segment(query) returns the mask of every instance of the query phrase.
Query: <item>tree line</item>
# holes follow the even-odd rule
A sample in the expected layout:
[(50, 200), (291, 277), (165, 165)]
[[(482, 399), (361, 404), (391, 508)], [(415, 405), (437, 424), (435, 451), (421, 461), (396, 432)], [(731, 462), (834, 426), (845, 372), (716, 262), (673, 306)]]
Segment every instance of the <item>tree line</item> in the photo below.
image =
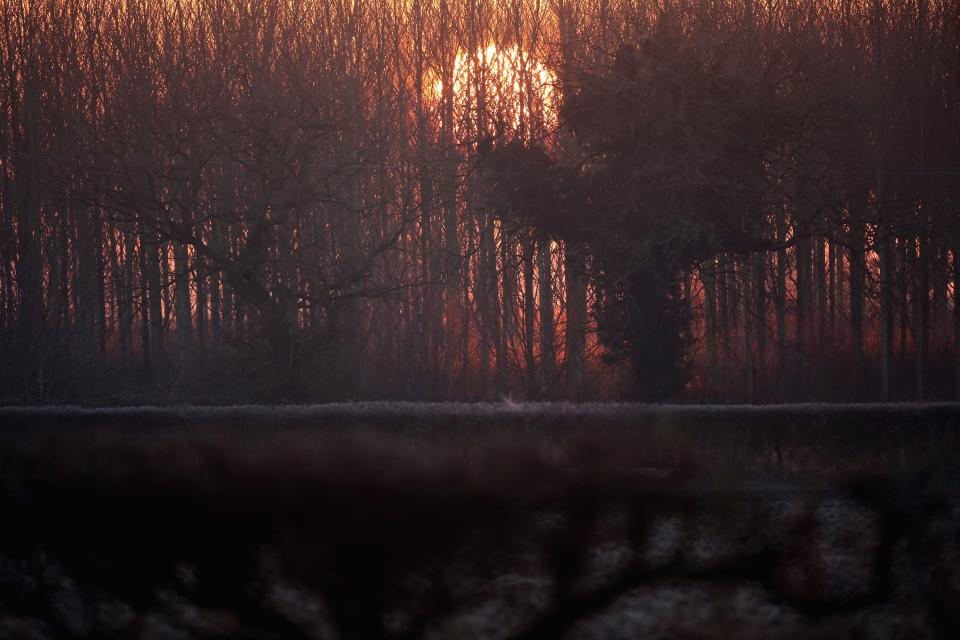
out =
[(952, 397), (960, 391), (960, 294), (954, 285), (960, 257), (960, 3), (955, 0), (588, 0), (341, 0), (301, 3), (278, 0), (1, 0), (0, 5), (0, 351), (0, 400), (122, 402), (148, 398), (173, 401), (310, 400), (373, 398), (640, 398), (751, 401)]

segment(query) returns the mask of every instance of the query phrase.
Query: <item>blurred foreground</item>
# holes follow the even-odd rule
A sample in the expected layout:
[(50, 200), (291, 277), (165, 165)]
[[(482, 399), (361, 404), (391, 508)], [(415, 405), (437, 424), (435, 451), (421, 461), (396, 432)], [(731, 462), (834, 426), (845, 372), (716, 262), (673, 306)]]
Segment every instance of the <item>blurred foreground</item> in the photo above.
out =
[(426, 638), (844, 637), (897, 638), (959, 637), (960, 590), (960, 406), (640, 407), (636, 406), (363, 404), (280, 408), (158, 409), (0, 409), (0, 638)]

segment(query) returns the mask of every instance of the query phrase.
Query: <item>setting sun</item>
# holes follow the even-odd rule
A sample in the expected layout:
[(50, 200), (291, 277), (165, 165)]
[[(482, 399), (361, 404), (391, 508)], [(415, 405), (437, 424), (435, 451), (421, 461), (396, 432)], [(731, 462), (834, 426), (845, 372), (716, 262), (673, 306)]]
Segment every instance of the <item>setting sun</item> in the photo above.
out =
[[(458, 118), (457, 135), (462, 138), (468, 134), (463, 125), (468, 114), (476, 116), (473, 126), (482, 127), (487, 134), (506, 133), (526, 137), (549, 131), (557, 124), (556, 74), (530, 53), (515, 46), (501, 47), (491, 44), (474, 52), (460, 51), (456, 56), (452, 76), (454, 103)], [(444, 94), (444, 80), (438, 77), (433, 84), (434, 95), (438, 98)]]

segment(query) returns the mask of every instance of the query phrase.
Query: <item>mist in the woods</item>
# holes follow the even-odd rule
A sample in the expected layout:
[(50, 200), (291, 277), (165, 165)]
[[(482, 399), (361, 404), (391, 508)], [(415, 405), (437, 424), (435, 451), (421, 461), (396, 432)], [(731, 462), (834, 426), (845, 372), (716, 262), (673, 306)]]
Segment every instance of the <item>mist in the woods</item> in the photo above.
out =
[(960, 216), (960, 4), (951, 0), (597, 2), (511, 0), (349, 2), (52, 0), (2, 3), (0, 125), (0, 399), (6, 402), (138, 402), (325, 401), (339, 399), (620, 399), (745, 402), (953, 399), (960, 388), (956, 275)]
[(700, 638), (960, 639), (960, 0), (0, 0), (0, 640), (444, 639), (609, 640)]

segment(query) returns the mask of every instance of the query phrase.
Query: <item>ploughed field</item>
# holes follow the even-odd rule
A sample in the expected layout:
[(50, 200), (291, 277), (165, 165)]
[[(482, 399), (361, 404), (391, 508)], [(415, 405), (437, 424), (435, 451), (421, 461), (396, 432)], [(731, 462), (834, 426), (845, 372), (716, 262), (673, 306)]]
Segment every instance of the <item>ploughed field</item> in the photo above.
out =
[(919, 638), (960, 637), (960, 405), (736, 407), (649, 407), (625, 405), (421, 405), (400, 403), (271, 408), (75, 409), (0, 409), (0, 638), (535, 638), (830, 637)]

